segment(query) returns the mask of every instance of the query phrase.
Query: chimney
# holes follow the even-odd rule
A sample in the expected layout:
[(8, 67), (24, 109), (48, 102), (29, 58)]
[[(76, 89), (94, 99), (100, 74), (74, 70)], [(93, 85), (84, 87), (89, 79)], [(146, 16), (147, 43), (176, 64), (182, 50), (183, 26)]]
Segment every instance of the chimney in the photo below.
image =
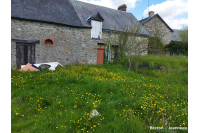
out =
[(154, 11), (150, 11), (149, 13), (149, 17), (152, 17), (154, 15)]
[(124, 4), (120, 6), (119, 5), (118, 10), (125, 11), (126, 11), (126, 7), (127, 8), (126, 4)]

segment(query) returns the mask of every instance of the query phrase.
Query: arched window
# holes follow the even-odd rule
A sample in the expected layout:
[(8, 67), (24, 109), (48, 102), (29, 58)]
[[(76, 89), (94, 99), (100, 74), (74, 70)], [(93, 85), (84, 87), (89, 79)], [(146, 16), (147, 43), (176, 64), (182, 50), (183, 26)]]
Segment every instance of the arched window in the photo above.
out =
[(43, 45), (51, 46), (54, 46), (55, 44), (53, 40), (54, 39), (49, 38), (46, 38), (45, 40), (44, 38)]

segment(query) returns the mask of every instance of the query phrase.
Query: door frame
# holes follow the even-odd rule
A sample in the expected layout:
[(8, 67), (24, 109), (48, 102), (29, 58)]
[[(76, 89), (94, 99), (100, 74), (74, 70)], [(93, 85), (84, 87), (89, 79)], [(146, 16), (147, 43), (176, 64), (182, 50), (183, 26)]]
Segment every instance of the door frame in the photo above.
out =
[[(16, 64), (17, 68), (20, 68), (21, 66), (20, 62), (21, 63), (19, 59), (20, 58), (19, 56), (21, 55), (19, 55), (21, 51), (20, 50), (20, 46), (24, 47), (23, 46), (25, 47), (23, 48), (27, 47), (25, 48), (30, 51), (31, 53), (29, 54), (27, 50), (27, 54), (26, 52), (27, 55), (32, 55), (31, 57), (29, 56), (27, 58), (28, 62), (30, 58), (31, 60), (30, 64), (31, 62), (32, 64), (36, 63), (35, 49), (37, 43), (40, 43), (40, 41), (36, 40), (38, 41), (26, 40), (21, 40), (15, 39), (11, 39), (11, 41), (16, 43)], [(28, 46), (32, 45), (31, 46), (31, 47)], [(25, 54), (24, 52), (23, 54)]]
[[(25, 65), (28, 63), (32, 64), (36, 63), (35, 60), (35, 44), (31, 43), (16, 43), (16, 60), (17, 68), (20, 68), (21, 65)], [(23, 64), (22, 63), (23, 61)]]

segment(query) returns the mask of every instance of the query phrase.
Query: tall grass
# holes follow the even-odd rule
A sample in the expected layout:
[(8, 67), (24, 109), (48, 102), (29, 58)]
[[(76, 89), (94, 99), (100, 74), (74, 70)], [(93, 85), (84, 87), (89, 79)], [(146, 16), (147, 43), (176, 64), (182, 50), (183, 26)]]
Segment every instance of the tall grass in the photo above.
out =
[[(11, 84), (12, 88), (11, 95), (11, 116), (12, 132), (20, 132), (20, 131), (33, 133), (38, 132), (58, 133), (75, 132), (79, 132), (116, 133), (120, 132), (124, 133), (139, 132), (145, 133), (152, 132), (157, 132), (154, 130), (150, 130), (150, 126), (158, 127), (162, 127), (162, 118), (170, 119), (170, 127), (187, 127), (188, 123), (188, 99), (187, 76), (187, 59), (184, 57), (171, 57), (165, 60), (160, 57), (142, 57), (137, 62), (154, 62), (154, 64), (163, 64), (168, 69), (157, 70), (149, 69), (137, 69), (133, 68), (131, 72), (127, 72), (127, 68), (119, 64), (104, 65), (76, 66), (67, 66), (64, 68), (59, 68), (54, 71), (20, 72), (12, 69), (11, 76)], [(91, 118), (91, 115), (93, 109), (96, 109), (100, 115)], [(178, 132), (188, 132), (187, 131), (175, 130)]]

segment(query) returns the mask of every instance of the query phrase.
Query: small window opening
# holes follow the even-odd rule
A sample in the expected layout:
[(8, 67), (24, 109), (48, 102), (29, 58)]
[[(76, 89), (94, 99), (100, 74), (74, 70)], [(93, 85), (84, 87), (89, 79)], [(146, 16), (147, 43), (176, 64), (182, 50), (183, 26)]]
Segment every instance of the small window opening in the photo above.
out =
[(54, 39), (48, 38), (47, 38), (43, 41), (43, 45), (52, 46), (56, 45), (55, 44), (53, 40)]
[(99, 44), (98, 43), (97, 48), (105, 48), (105, 45), (103, 44)]

